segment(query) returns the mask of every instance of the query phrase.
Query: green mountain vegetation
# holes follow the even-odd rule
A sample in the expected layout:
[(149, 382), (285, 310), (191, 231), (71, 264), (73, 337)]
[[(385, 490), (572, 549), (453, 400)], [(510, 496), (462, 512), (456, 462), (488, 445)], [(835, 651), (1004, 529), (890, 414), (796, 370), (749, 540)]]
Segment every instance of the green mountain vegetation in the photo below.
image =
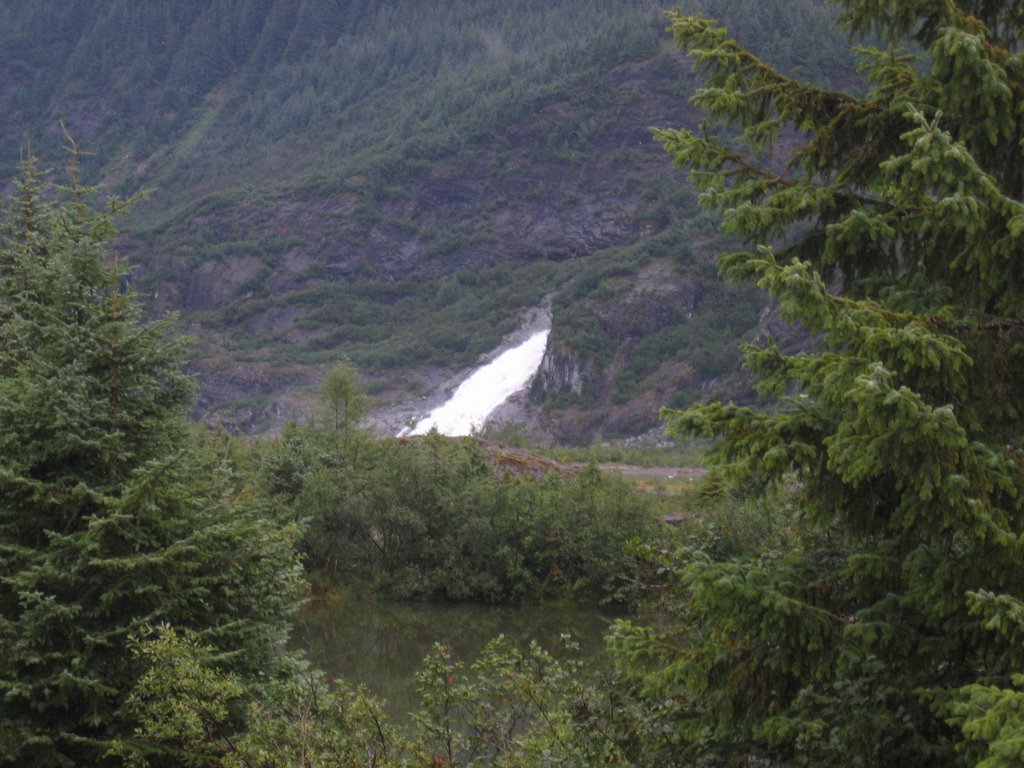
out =
[[(83, 173), (122, 195), (150, 189), (123, 222), (119, 250), (131, 259), (151, 317), (180, 310), (183, 325), (200, 340), (191, 358), (200, 375), (200, 408), (249, 429), (296, 405), (290, 391), (313, 384), (327, 365), (345, 355), (375, 379), (378, 396), (416, 395), (423, 379), (408, 370), (468, 365), (516, 326), (519, 312), (554, 292), (554, 343), (562, 364), (585, 373), (582, 389), (551, 378), (535, 395), (553, 413), (571, 411), (562, 436), (577, 441), (603, 432), (633, 434), (656, 423), (658, 405), (688, 402), (735, 364), (734, 340), (753, 333), (764, 302), (750, 292), (723, 287), (711, 263), (718, 237), (714, 222), (698, 210), (692, 189), (664, 163), (647, 127), (695, 123), (698, 118), (686, 101), (694, 81), (666, 40), (661, 5), (649, 0), (603, 0), (599, 2), (385, 2), (174, 0), (158, 5), (124, 2), (0, 3), (0, 166), (11, 169), (27, 146), (47, 164), (59, 167), (65, 129), (83, 149)], [(752, 47), (788, 69), (822, 82), (849, 82), (853, 61), (821, 1), (717, 0), (706, 10), (727, 20)]]
[[(725, 276), (771, 293), (784, 316), (819, 336), (816, 349), (792, 352), (771, 337), (742, 350), (765, 405), (705, 403), (667, 412), (672, 433), (713, 438), (710, 476), (694, 494), (652, 497), (595, 471), (545, 473), (543, 460), (498, 462), (474, 440), (373, 438), (359, 427), (367, 403), (350, 362), (329, 371), (316, 420), (255, 440), (200, 429), (186, 420), (190, 384), (180, 369), (183, 349), (168, 318), (144, 323), (130, 274), (114, 254), (117, 199), (95, 207), (73, 153), (65, 186), (47, 185), (27, 158), (0, 212), (0, 766), (560, 766), (906, 766), (1010, 768), (1024, 763), (1024, 552), (1024, 153), (1024, 13), (1011, 0), (842, 0), (842, 28), (888, 42), (859, 50), (867, 88), (849, 90), (791, 77), (753, 53), (707, 16), (674, 13), (670, 32), (703, 78), (692, 99), (707, 117), (699, 126), (662, 128), (656, 135), (739, 246), (718, 259)], [(394, 725), (367, 691), (318, 673), (284, 644), (301, 577), (302, 552), (309, 577), (330, 588), (366, 586), (394, 596), (496, 600), (574, 594), (633, 601), (637, 612), (609, 632), (607, 669), (496, 639), (468, 665), (437, 645), (415, 680), (421, 703), (407, 725)], [(596, 258), (604, 272), (588, 294), (598, 311), (623, 274)], [(636, 271), (651, 286), (662, 266), (652, 260)], [(656, 519), (670, 505), (678, 528)], [(770, 150), (787, 142), (784, 166)]]

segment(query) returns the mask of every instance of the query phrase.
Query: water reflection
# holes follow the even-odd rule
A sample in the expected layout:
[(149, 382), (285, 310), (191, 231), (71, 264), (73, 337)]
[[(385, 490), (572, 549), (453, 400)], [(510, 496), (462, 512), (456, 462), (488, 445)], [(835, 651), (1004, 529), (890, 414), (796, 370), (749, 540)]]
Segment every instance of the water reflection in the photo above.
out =
[(551, 653), (561, 653), (560, 634), (569, 633), (579, 643), (584, 656), (599, 663), (603, 655), (603, 634), (616, 615), (590, 608), (561, 604), (517, 606), (497, 606), (454, 604), (416, 604), (371, 603), (350, 600), (343, 602), (323, 602), (310, 604), (300, 615), (294, 633), (295, 645), (306, 649), (313, 664), (332, 675), (354, 683), (363, 683), (376, 695), (386, 701), (388, 710), (395, 715), (403, 714), (415, 706), (417, 700), (414, 676), (433, 644), (440, 641), (452, 647), (454, 656), (469, 665), (488, 641), (502, 633), (515, 645), (525, 648), (533, 638)]

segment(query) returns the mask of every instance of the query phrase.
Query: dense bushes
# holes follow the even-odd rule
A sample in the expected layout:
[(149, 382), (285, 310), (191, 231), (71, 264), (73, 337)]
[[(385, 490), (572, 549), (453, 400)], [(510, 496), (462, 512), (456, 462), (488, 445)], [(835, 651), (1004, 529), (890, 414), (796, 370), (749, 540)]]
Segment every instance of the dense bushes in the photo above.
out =
[(264, 452), (261, 472), (265, 488), (308, 520), (305, 548), (309, 570), (333, 583), (357, 578), (392, 596), (497, 601), (569, 594), (589, 598), (611, 597), (622, 575), (632, 570), (624, 544), (647, 530), (653, 517), (650, 500), (620, 479), (606, 477), (592, 467), (566, 479), (555, 472), (540, 478), (499, 475), (486, 452), (474, 440), (452, 439), (435, 434), (408, 440), (351, 440), (345, 449), (331, 430), (293, 425)]
[[(649, 766), (678, 765), (677, 736), (669, 719), (679, 708), (672, 696), (653, 701), (623, 654), (618, 660), (583, 662), (572, 639), (562, 635), (563, 647), (551, 653), (534, 641), (525, 648), (502, 636), (490, 641), (475, 660), (460, 658), (454, 647), (436, 644), (414, 676), (411, 672), (408, 716), (397, 723), (388, 720), (390, 708), (363, 689), (313, 671), (275, 681), (267, 694), (258, 700), (245, 692), (234, 677), (219, 670), (208, 651), (187, 634), (162, 630), (134, 647), (149, 669), (130, 701), (140, 717), (142, 741), (180, 748), (198, 764), (319, 764), (405, 768), (424, 765), (588, 768), (621, 765)], [(779, 526), (780, 510), (774, 500), (764, 505), (743, 501), (718, 480), (707, 483), (689, 506), (697, 515), (682, 522), (678, 537), (723, 559), (750, 556), (786, 544), (787, 531)], [(432, 437), (404, 445), (413, 464), (425, 462), (417, 474), (423, 480), (440, 454), (453, 475), (484, 476), (472, 457), (481, 453), (474, 443)], [(586, 472), (561, 486), (560, 496), (572, 506), (593, 504), (596, 473)], [(678, 590), (654, 589), (657, 602), (648, 606), (657, 612), (684, 610)], [(296, 455), (297, 439), (311, 437), (311, 431), (294, 429), (267, 461)], [(636, 629), (630, 622), (618, 622), (609, 640), (624, 654), (623, 638)], [(231, 711), (246, 711), (245, 730), (232, 732)], [(673, 562), (669, 556), (649, 548), (644, 556), (660, 564)], [(290, 463), (272, 463), (279, 472)], [(460, 485), (449, 476), (447, 487)], [(559, 485), (550, 477), (541, 484)], [(297, 463), (308, 468), (308, 456)]]

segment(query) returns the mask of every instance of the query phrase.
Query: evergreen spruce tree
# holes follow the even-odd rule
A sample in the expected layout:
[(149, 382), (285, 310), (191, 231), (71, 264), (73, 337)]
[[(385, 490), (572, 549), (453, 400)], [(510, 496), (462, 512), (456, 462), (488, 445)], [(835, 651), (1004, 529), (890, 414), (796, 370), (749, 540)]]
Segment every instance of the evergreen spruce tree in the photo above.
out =
[(43, 183), (30, 158), (14, 195), (4, 202), (0, 227), (0, 765), (61, 766), (105, 764), (112, 739), (131, 738), (133, 726), (123, 702), (141, 671), (127, 648), (130, 637), (162, 623), (189, 629), (216, 651), (218, 664), (250, 681), (274, 671), (281, 658), (298, 572), (292, 546), (292, 532), (276, 523), (252, 498), (238, 492), (228, 472), (203, 454), (185, 419), (192, 384), (180, 371), (182, 343), (170, 340), (168, 321), (141, 324), (127, 270), (109, 254), (119, 203), (94, 211), (72, 168), (72, 185), (61, 190)]
[[(671, 31), (707, 79), (693, 99), (708, 115), (702, 131), (659, 130), (656, 137), (702, 188), (702, 199), (749, 248), (720, 258), (726, 276), (759, 284), (776, 298), (779, 311), (818, 335), (816, 351), (786, 356), (773, 344), (745, 350), (747, 362), (772, 404), (762, 409), (715, 403), (666, 414), (674, 433), (716, 435), (718, 469), (754, 489), (777, 489), (788, 501), (799, 544), (752, 559), (720, 561), (691, 550), (672, 566), (681, 598), (681, 622), (671, 637), (624, 625), (615, 641), (641, 696), (665, 717), (644, 748), (659, 764), (900, 765), (1022, 765), (1024, 632), (1024, 58), (1019, 51), (1024, 21), (1020, 3), (999, 0), (840, 0), (840, 21), (853, 33), (870, 33), (894, 47), (860, 49), (867, 88), (863, 96), (829, 90), (789, 78), (741, 47), (710, 19), (672, 14)], [(780, 136), (796, 148), (773, 158)]]

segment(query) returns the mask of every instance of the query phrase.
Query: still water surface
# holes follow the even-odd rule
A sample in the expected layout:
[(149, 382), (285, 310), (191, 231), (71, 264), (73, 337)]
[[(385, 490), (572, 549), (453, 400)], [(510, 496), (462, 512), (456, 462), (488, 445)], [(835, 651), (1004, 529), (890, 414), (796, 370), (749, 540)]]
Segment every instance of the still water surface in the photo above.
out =
[(560, 634), (569, 632), (580, 645), (583, 656), (599, 663), (603, 653), (602, 635), (618, 615), (597, 609), (559, 603), (519, 606), (493, 606), (468, 604), (384, 603), (349, 600), (342, 602), (314, 602), (298, 617), (293, 642), (306, 649), (313, 664), (328, 673), (353, 683), (363, 683), (378, 697), (384, 700), (391, 715), (402, 716), (417, 705), (415, 674), (434, 643), (441, 642), (451, 646), (454, 657), (469, 665), (488, 641), (501, 633), (520, 648), (526, 648), (534, 638), (547, 650), (557, 655), (561, 647)]

